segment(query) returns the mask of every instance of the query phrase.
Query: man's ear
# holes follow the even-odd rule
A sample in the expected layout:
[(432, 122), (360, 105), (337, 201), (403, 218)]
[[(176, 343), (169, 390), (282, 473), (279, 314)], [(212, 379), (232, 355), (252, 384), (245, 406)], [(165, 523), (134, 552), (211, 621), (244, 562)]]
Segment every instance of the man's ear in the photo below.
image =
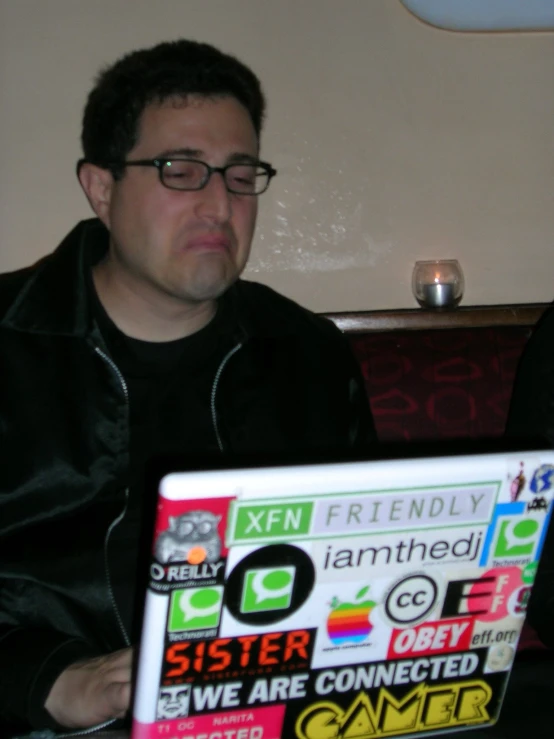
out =
[(78, 178), (88, 200), (94, 212), (108, 229), (110, 225), (109, 218), (110, 203), (114, 181), (113, 176), (110, 171), (97, 166), (89, 162), (83, 162), (78, 171)]

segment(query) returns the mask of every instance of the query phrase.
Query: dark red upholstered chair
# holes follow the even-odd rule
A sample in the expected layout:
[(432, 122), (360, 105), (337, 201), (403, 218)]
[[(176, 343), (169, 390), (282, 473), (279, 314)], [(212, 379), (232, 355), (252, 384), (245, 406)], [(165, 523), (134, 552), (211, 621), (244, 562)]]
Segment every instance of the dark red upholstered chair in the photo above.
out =
[[(435, 440), (487, 440), (500, 438), (504, 433), (514, 379), (519, 358), (535, 324), (547, 308), (548, 304), (525, 304), (510, 306), (468, 307), (442, 312), (420, 310), (378, 311), (327, 314), (347, 336), (361, 367), (379, 438), (384, 442), (427, 442)], [(519, 645), (520, 651), (543, 646), (532, 629), (526, 624)]]

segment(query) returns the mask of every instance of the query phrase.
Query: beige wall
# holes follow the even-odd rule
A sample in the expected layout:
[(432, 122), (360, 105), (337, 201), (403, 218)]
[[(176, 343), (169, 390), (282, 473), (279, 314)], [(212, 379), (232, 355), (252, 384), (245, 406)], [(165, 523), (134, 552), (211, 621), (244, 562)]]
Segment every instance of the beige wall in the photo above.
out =
[(410, 287), (411, 270), (416, 259), (459, 258), (468, 282), (463, 305), (553, 300), (554, 296), (554, 79), (554, 34), (452, 34), (421, 24), (395, 0), (75, 0), (0, 0), (0, 270), (16, 269), (49, 252), (77, 220), (90, 214), (74, 176), (74, 163), (80, 154), (78, 140), (81, 108), (97, 69), (129, 50), (181, 35), (215, 43), (251, 64), (264, 83), (269, 102), (269, 114), (262, 152), (280, 172), (262, 201), (259, 227), (247, 276), (269, 284), (314, 309), (332, 311), (415, 306)]

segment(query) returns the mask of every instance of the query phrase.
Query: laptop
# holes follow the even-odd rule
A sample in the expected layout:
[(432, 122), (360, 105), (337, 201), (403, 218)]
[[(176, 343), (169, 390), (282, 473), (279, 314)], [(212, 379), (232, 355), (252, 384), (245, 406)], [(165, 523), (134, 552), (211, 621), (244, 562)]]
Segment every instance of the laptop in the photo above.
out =
[(554, 452), (544, 451), (385, 461), (355, 462), (167, 473), (159, 479), (157, 511), (134, 698), (132, 739), (369, 739), (373, 737), (428, 736), (490, 725), (498, 719), (553, 505)]

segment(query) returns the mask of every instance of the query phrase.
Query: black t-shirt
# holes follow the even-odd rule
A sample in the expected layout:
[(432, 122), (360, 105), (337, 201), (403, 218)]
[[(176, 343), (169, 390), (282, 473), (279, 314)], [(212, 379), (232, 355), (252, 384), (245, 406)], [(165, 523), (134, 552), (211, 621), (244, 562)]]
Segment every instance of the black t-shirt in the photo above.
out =
[(128, 633), (136, 636), (136, 614), (142, 606), (142, 592), (135, 594), (137, 577), (142, 581), (141, 570), (148, 567), (149, 551), (152, 522), (142, 521), (143, 511), (153, 511), (152, 501), (145, 500), (149, 490), (144, 485), (146, 464), (152, 459), (169, 454), (182, 457), (218, 453), (218, 444), (211, 418), (210, 403), (213, 383), (220, 362), (232, 346), (232, 320), (219, 308), (210, 323), (194, 334), (174, 341), (157, 343), (134, 339), (121, 332), (106, 313), (90, 279), (94, 316), (112, 359), (124, 377), (128, 392), (130, 439), (129, 452), (128, 501), (125, 514), (111, 531), (108, 547), (112, 588), (121, 617)]

